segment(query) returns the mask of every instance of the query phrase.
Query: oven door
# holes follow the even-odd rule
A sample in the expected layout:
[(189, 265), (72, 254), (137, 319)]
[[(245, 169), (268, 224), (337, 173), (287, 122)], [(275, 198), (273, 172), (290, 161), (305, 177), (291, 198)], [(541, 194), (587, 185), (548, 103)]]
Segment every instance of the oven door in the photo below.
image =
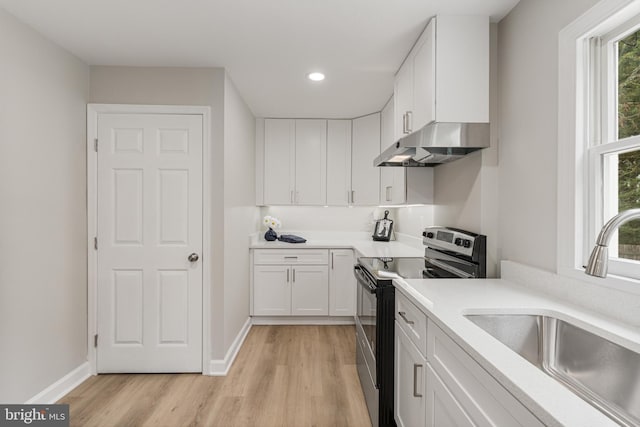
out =
[[(361, 266), (355, 265), (354, 272), (358, 282), (356, 320), (363, 329), (368, 346), (375, 357), (376, 352), (376, 335), (377, 307), (377, 295), (378, 289), (375, 283), (363, 270)], [(375, 379), (375, 373), (372, 371), (373, 376)]]

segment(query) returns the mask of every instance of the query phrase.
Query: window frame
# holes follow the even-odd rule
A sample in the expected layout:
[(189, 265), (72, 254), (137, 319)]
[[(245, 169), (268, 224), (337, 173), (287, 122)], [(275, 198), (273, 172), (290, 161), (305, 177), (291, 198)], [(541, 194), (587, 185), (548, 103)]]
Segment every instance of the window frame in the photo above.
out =
[[(609, 41), (613, 35), (624, 34), (626, 24), (628, 32), (640, 22), (640, 0), (602, 0), (559, 33), (558, 128), (558, 255), (557, 274), (640, 295), (640, 280), (610, 273), (606, 279), (595, 278), (584, 274), (584, 268), (604, 220), (602, 182), (599, 178), (603, 174), (602, 154), (616, 149), (610, 144), (599, 145), (600, 140), (611, 131), (611, 126), (598, 126), (602, 122), (603, 104), (609, 112), (612, 104), (617, 110), (617, 97), (611, 97), (611, 86), (604, 91), (600, 86), (602, 73), (611, 72), (601, 66), (612, 67), (612, 58), (603, 58), (607, 50), (602, 48), (602, 41)], [(594, 39), (600, 40), (599, 48), (594, 49)], [(629, 140), (619, 141), (620, 146), (628, 146)], [(637, 262), (629, 261), (637, 271)], [(631, 21), (632, 16), (639, 21)]]

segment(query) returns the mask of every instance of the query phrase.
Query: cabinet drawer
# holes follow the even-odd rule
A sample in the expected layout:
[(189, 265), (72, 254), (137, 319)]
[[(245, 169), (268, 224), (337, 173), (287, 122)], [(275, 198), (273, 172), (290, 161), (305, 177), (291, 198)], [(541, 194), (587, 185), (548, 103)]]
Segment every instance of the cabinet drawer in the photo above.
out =
[(324, 249), (258, 249), (254, 251), (254, 264), (259, 265), (283, 265), (281, 264), (292, 265), (300, 264), (309, 265), (328, 265), (328, 250)]
[(396, 292), (395, 313), (395, 317), (400, 327), (407, 335), (419, 350), (423, 356), (426, 356), (427, 348), (427, 316), (405, 296), (401, 292)]
[(472, 420), (474, 425), (519, 426), (538, 427), (544, 426), (526, 407), (511, 394), (477, 362), (456, 343), (441, 329), (430, 320), (428, 326), (428, 346), (427, 359), (435, 372), (455, 400), (464, 410), (467, 416)]

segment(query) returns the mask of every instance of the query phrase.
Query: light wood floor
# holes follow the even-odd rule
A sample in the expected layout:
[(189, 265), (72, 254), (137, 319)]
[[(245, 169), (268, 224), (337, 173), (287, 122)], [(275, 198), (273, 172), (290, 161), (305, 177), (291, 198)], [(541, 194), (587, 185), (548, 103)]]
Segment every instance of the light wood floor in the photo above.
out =
[(355, 334), (353, 326), (253, 326), (227, 377), (209, 377), (198, 374), (134, 374), (100, 375), (90, 378), (58, 402), (70, 404), (71, 426), (165, 426), (169, 427), (192, 426), (288, 426), (293, 427), (316, 426), (340, 426), (369, 427), (370, 423), (355, 366)]

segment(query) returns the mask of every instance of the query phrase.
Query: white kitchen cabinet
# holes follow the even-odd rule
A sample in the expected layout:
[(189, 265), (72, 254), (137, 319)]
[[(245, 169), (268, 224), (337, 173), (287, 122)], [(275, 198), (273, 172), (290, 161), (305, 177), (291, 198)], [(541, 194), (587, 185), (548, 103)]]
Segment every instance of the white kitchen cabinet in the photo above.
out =
[(298, 205), (326, 205), (327, 166), (327, 120), (295, 120), (295, 176), (294, 203)]
[[(385, 150), (395, 142), (394, 123), (394, 96), (385, 105), (381, 112), (381, 135), (380, 152)], [(393, 204), (393, 196), (394, 182), (399, 175), (404, 175), (404, 168), (400, 167), (380, 167), (380, 204)]]
[[(385, 205), (424, 204), (429, 204), (433, 203), (433, 169), (426, 167), (413, 167), (409, 168), (401, 167), (380, 167), (381, 186), (380, 187), (380, 204)], [(394, 135), (394, 96), (381, 111), (381, 152), (388, 148), (395, 142)]]
[(252, 314), (258, 316), (317, 316), (328, 315), (329, 284), (328, 279), (328, 251), (323, 249), (294, 250), (290, 249), (267, 249), (265, 250), (255, 250), (253, 254)]
[(291, 267), (291, 314), (302, 316), (315, 316), (328, 315), (328, 295), (329, 291), (328, 286), (328, 267), (316, 265), (297, 265)]
[(411, 51), (396, 74), (394, 82), (394, 117), (395, 141), (409, 133), (407, 130), (407, 112), (413, 111), (413, 97), (414, 93), (413, 88), (413, 62), (414, 52)]
[(258, 152), (263, 153), (264, 161), (262, 166), (263, 176), (263, 199), (261, 204), (270, 205), (326, 205), (326, 188), (327, 120), (264, 119), (264, 148)]
[(253, 308), (253, 314), (258, 315), (278, 316), (283, 315), (290, 315), (291, 307), (290, 267), (282, 265), (254, 265)]
[(395, 116), (395, 135), (399, 138), (419, 129), (433, 121), (442, 122), (489, 123), (489, 18), (481, 16), (459, 16), (439, 15), (430, 21), (422, 34), (398, 71), (394, 82)]
[[(516, 426), (539, 427), (544, 425), (516, 399), (441, 329), (429, 320), (427, 336), (427, 358), (429, 365), (433, 368), (433, 372), (427, 376), (427, 426), (442, 427), (440, 426), (477, 425)], [(445, 420), (452, 420), (451, 425)]]
[(398, 427), (409, 427), (424, 426), (426, 419), (426, 380), (426, 372), (427, 364), (425, 356), (418, 350), (412, 341), (405, 333), (399, 324), (400, 320), (395, 321), (395, 360), (394, 383), (394, 397), (395, 419)]
[(351, 120), (328, 120), (327, 125), (327, 205), (334, 206), (346, 206), (350, 204), (351, 190), (351, 142), (352, 124)]
[[(430, 385), (426, 391), (426, 427), (476, 427), (467, 414), (464, 409), (441, 380), (435, 373), (430, 365), (427, 365), (426, 383)], [(479, 424), (483, 426), (488, 424)]]
[(355, 262), (353, 250), (349, 249), (332, 249), (330, 253), (329, 280), (329, 316), (354, 316), (356, 308), (356, 280), (353, 271), (353, 267)]
[(359, 206), (376, 205), (380, 204), (380, 172), (378, 167), (373, 166), (373, 160), (379, 155), (380, 143), (380, 112), (362, 117), (353, 120), (352, 125), (352, 180), (350, 204)]
[(295, 189), (295, 166), (294, 162), (295, 156), (295, 121), (291, 119), (265, 119), (264, 124), (264, 179), (263, 183), (264, 199), (264, 204), (271, 205), (293, 205), (293, 193)]

